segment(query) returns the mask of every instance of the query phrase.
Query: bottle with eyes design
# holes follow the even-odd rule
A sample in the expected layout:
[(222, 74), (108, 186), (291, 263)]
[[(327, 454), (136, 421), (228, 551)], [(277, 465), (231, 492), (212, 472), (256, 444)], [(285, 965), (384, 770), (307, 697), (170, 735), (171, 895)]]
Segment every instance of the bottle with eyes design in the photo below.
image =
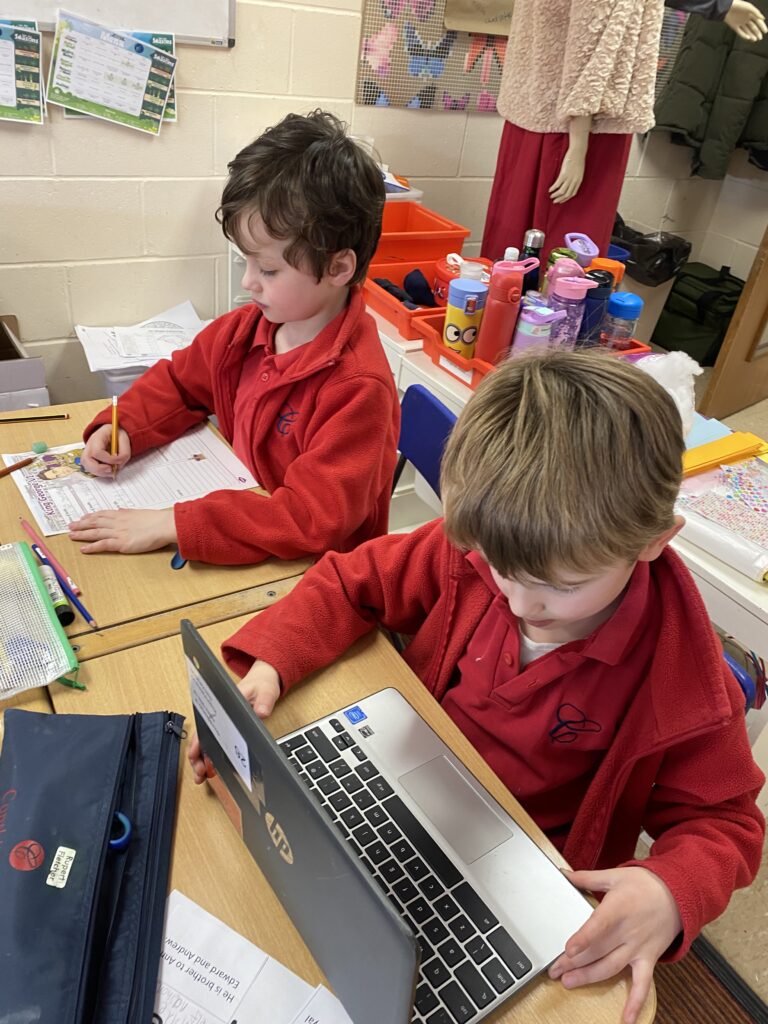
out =
[(473, 355), (488, 293), (488, 286), (480, 281), (460, 278), (450, 282), (443, 336), (444, 345), (469, 360)]

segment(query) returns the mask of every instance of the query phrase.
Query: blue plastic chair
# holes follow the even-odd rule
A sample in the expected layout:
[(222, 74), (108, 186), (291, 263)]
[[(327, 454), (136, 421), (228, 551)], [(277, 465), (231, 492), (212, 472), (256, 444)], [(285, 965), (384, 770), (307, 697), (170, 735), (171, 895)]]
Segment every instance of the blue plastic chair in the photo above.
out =
[(414, 384), (407, 389), (401, 402), (401, 425), (398, 449), (400, 453), (393, 480), (393, 491), (399, 480), (406, 463), (410, 462), (440, 497), (440, 464), (445, 443), (456, 421), (456, 415), (451, 411), (423, 385)]
[(745, 701), (745, 713), (754, 706), (756, 698), (756, 688), (755, 683), (744, 666), (739, 664), (732, 656), (724, 652), (724, 657), (726, 662), (737, 681), (744, 695)]

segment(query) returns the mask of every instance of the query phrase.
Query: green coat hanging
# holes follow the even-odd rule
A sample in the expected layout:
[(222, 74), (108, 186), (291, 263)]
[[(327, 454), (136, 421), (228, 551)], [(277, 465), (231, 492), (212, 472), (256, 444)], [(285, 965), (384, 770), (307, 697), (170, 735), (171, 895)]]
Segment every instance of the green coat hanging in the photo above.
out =
[[(750, 163), (768, 171), (768, 35), (758, 43), (743, 41), (722, 22), (712, 22), (692, 15), (688, 22), (670, 79), (660, 96), (655, 107), (656, 131), (670, 131), (672, 142), (693, 147), (692, 173), (707, 179), (722, 179), (727, 172), (731, 153), (740, 146), (748, 151)], [(764, 14), (768, 16), (768, 0), (752, 0)]]

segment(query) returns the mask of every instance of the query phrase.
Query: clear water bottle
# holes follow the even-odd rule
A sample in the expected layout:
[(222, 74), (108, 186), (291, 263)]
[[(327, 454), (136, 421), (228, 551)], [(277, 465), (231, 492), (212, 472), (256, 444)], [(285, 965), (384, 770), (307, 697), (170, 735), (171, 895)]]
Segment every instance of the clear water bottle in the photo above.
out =
[(555, 281), (548, 299), (550, 307), (554, 310), (564, 310), (567, 316), (554, 326), (551, 335), (551, 346), (570, 350), (574, 349), (577, 343), (585, 306), (585, 297), (590, 289), (598, 288), (597, 282), (584, 277), (564, 277)]
[(614, 292), (608, 301), (605, 317), (600, 329), (600, 344), (617, 350), (624, 350), (630, 348), (635, 337), (638, 323), (644, 306), (643, 298), (631, 292)]

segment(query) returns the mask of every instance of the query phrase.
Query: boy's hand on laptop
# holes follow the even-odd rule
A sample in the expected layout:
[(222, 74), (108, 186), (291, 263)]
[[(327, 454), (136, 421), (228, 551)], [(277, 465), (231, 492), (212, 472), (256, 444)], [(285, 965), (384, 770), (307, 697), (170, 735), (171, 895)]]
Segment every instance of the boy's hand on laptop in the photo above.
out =
[(131, 446), (130, 439), (126, 431), (122, 429), (118, 429), (118, 450), (116, 455), (111, 456), (111, 444), (112, 428), (110, 424), (104, 424), (95, 430), (88, 439), (81, 455), (81, 467), (92, 475), (102, 477), (110, 477), (112, 473), (112, 467), (122, 468), (129, 460), (131, 456)]
[(682, 924), (677, 905), (668, 887), (658, 876), (645, 868), (633, 866), (609, 870), (564, 872), (577, 888), (606, 894), (587, 922), (567, 942), (564, 953), (548, 970), (552, 979), (560, 978), (567, 989), (612, 978), (629, 965), (632, 975), (632, 986), (623, 1012), (623, 1024), (634, 1024), (650, 990), (655, 964), (681, 931)]
[(160, 510), (122, 509), (90, 513), (69, 524), (69, 538), (76, 542), (86, 542), (81, 551), (86, 554), (105, 552), (138, 553), (155, 550), (177, 542), (174, 512), (173, 508)]
[[(249, 671), (238, 684), (238, 688), (260, 718), (266, 718), (272, 711), (281, 691), (280, 679), (278, 671), (264, 661), (256, 660)], [(189, 742), (187, 756), (191, 766), (196, 784), (202, 784), (208, 776), (208, 770), (197, 734), (194, 734)]]

